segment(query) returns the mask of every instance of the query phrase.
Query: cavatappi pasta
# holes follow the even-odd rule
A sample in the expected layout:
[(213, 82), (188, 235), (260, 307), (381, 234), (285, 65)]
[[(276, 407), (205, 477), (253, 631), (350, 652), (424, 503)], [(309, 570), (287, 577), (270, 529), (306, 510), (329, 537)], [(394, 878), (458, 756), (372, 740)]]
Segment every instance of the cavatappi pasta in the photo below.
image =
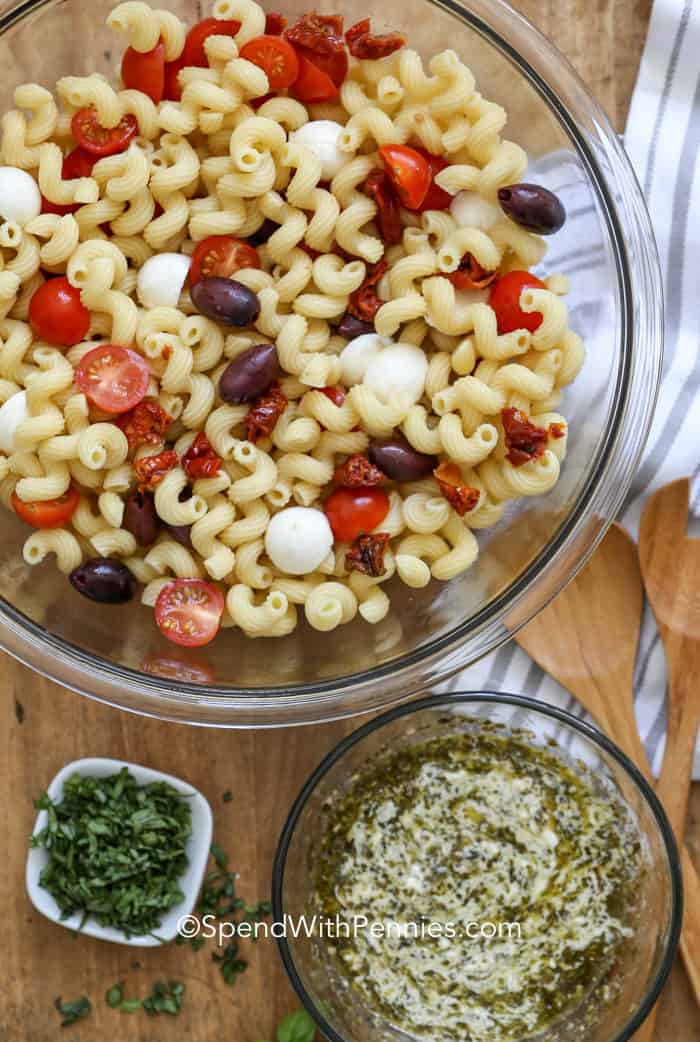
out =
[(180, 644), (206, 644), (223, 625), (254, 637), (287, 635), (301, 619), (323, 633), (358, 617), (376, 625), (390, 610), (384, 582), (394, 577), (415, 588), (464, 573), (479, 555), (476, 531), (498, 522), (509, 500), (548, 493), (565, 461), (568, 428), (559, 409), (563, 388), (574, 380), (585, 360), (581, 338), (568, 327), (564, 276), (531, 274), (545, 259), (544, 235), (557, 231), (566, 216), (557, 197), (523, 181), (527, 163), (523, 149), (502, 137), (507, 113), (478, 92), (473, 75), (452, 50), (424, 60), (396, 33), (376, 37), (365, 22), (343, 32), (342, 17), (305, 15), (291, 27), (250, 0), (215, 0), (209, 36), (192, 32), (171, 12), (127, 0), (107, 20), (129, 49), (114, 83), (98, 74), (60, 78), (54, 94), (34, 83), (17, 86), (14, 109), (2, 117), (0, 196), (0, 468), (4, 503), (37, 530), (24, 542), (23, 559), (33, 566), (51, 555), (79, 592), (102, 602), (126, 601), (138, 583), (164, 634)]

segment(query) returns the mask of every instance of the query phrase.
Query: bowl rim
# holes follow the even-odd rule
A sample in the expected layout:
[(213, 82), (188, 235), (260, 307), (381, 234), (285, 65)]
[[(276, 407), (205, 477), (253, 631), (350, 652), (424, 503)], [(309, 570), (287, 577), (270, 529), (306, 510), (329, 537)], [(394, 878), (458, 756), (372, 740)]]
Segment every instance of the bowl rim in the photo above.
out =
[[(655, 1004), (671, 970), (679, 946), (683, 909), (683, 887), (679, 852), (672, 828), (663, 807), (650, 784), (638, 768), (608, 736), (589, 723), (558, 707), (527, 696), (506, 692), (469, 690), (430, 695), (392, 708), (364, 724), (343, 739), (324, 757), (305, 782), (293, 803), (281, 832), (273, 863), (271, 894), (273, 922), (285, 922), (283, 891), (286, 862), (289, 848), (302, 812), (314, 790), (330, 769), (344, 757), (347, 752), (371, 734), (398, 719), (428, 709), (485, 702), (494, 705), (506, 705), (554, 719), (582, 735), (609, 754), (632, 780), (655, 818), (666, 851), (671, 885), (671, 908), (666, 948), (655, 978), (628, 1024), (610, 1042), (628, 1042), (644, 1021)], [(312, 1017), (321, 1033), (331, 1042), (350, 1042), (326, 1020), (309, 995), (295, 966), (291, 948), (285, 936), (277, 936), (277, 946), (287, 976), (303, 1006)]]
[[(652, 419), (661, 373), (661, 280), (651, 224), (633, 170), (607, 117), (563, 54), (536, 27), (502, 0), (491, 0), (491, 8), (515, 21), (531, 44), (537, 45), (539, 62), (549, 61), (565, 79), (568, 94), (585, 96), (589, 117), (598, 132), (599, 157), (590, 138), (546, 79), (541, 64), (536, 69), (482, 13), (483, 0), (472, 0), (475, 9), (468, 10), (457, 0), (427, 0), (479, 34), (490, 45), (510, 60), (539, 96), (565, 132), (588, 177), (591, 190), (598, 203), (598, 219), (606, 229), (619, 295), (621, 356), (608, 409), (607, 426), (573, 504), (549, 540), (510, 583), (477, 612), (419, 646), (385, 662), (333, 678), (257, 687), (223, 686), (162, 677), (91, 654), (69, 640), (55, 636), (9, 603), (0, 598), (0, 646), (32, 668), (80, 693), (118, 707), (159, 718), (205, 725), (234, 727), (296, 725), (349, 716), (395, 703), (423, 687), (449, 677), (467, 664), (458, 654), (470, 639), (475, 642), (470, 661), (498, 648), (547, 603), (589, 558), (622, 503), (642, 453)], [(648, 309), (640, 319), (634, 312), (633, 267), (623, 225), (633, 210), (635, 220), (629, 233), (644, 239), (646, 274), (659, 293), (645, 293), (643, 306)], [(0, 17), (0, 35), (15, 22), (49, 4), (53, 0), (24, 0)], [(634, 359), (636, 338), (645, 340), (651, 353), (642, 366)], [(526, 597), (528, 606), (510, 632), (503, 624), (504, 616), (521, 608)], [(553, 575), (567, 553), (572, 557), (555, 582), (543, 583), (547, 574)], [(587, 546), (577, 545), (581, 529), (599, 522), (598, 530), (587, 534)], [(604, 486), (608, 467), (617, 461), (617, 481)], [(611, 160), (615, 165), (613, 181), (605, 165)], [(630, 393), (636, 377), (639, 401)], [(634, 443), (620, 444), (628, 436)]]

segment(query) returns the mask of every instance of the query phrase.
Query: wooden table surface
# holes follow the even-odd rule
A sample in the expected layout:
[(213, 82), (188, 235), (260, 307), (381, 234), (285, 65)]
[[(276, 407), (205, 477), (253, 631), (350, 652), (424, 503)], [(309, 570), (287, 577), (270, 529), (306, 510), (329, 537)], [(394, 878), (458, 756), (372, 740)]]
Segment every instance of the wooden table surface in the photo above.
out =
[[(353, 725), (344, 724), (266, 733), (216, 732), (142, 719), (100, 706), (45, 681), (7, 657), (1, 657), (4, 720), (0, 756), (0, 833), (5, 852), (0, 873), (1, 972), (0, 995), (0, 1042), (46, 1042), (54, 1038), (153, 1042), (180, 1037), (196, 1042), (273, 1040), (276, 1021), (297, 1004), (283, 974), (273, 941), (245, 942), (249, 968), (233, 989), (225, 986), (210, 956), (211, 944), (197, 953), (181, 946), (140, 951), (73, 936), (35, 913), (24, 891), (24, 870), (27, 842), (34, 816), (31, 800), (65, 762), (84, 756), (110, 756), (148, 765), (183, 777), (204, 791), (215, 810), (215, 837), (231, 854), (234, 867), (240, 872), (240, 893), (252, 900), (268, 896), (271, 861), (280, 827), (302, 781), (326, 751)], [(650, 0), (518, 0), (516, 6), (550, 36), (571, 60), (621, 132), (635, 79), (650, 10)], [(179, 1020), (120, 1014), (105, 1007), (104, 992), (115, 981), (126, 980), (128, 995), (146, 995), (153, 980), (175, 978), (185, 981), (188, 994)], [(677, 965), (664, 995), (657, 1034), (658, 1042), (696, 1042), (700, 1035), (700, 1017), (692, 1004), (682, 967)], [(69, 999), (85, 994), (94, 1001), (91, 1018), (71, 1028), (60, 1030), (53, 1002), (57, 994)], [(695, 793), (688, 838), (700, 852), (700, 799)], [(226, 789), (233, 790), (232, 802), (221, 800)], [(130, 966), (137, 957), (142, 968)]]

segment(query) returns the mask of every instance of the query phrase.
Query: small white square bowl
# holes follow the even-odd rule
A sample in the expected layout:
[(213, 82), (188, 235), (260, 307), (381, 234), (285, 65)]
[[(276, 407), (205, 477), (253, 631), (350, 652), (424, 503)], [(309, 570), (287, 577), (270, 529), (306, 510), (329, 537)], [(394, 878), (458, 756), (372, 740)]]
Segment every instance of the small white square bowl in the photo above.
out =
[[(104, 777), (118, 772), (126, 766), (140, 786), (155, 782), (166, 782), (175, 790), (188, 798), (191, 809), (191, 833), (187, 844), (188, 868), (179, 882), (185, 899), (167, 913), (156, 932), (157, 937), (151, 935), (126, 937), (122, 932), (112, 927), (103, 927), (90, 916), (80, 932), (106, 941), (140, 947), (158, 947), (161, 943), (174, 940), (177, 935), (179, 921), (193, 912), (204, 874), (212, 842), (213, 820), (211, 808), (203, 794), (180, 779), (152, 769), (123, 761), (105, 758), (85, 758), (69, 763), (61, 769), (51, 782), (46, 791), (54, 803), (61, 802), (64, 782), (73, 774), (97, 777)], [(40, 873), (49, 860), (49, 854), (43, 847), (30, 848), (26, 869), (26, 884), (29, 897), (34, 907), (46, 917), (62, 926), (75, 930), (79, 928), (82, 916), (79, 912), (63, 921), (60, 917), (60, 910), (53, 896), (39, 884)], [(48, 820), (48, 811), (40, 810), (32, 834), (42, 831)]]

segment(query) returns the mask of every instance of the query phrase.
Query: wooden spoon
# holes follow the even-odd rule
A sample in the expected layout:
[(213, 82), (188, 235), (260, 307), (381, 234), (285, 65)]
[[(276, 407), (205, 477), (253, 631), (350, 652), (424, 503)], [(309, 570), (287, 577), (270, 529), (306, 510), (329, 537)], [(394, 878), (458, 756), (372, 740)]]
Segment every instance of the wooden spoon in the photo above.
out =
[[(649, 763), (637, 729), (633, 697), (633, 678), (643, 605), (643, 591), (635, 543), (619, 525), (614, 524), (585, 568), (545, 609), (516, 636), (518, 643), (543, 669), (557, 680), (583, 705), (598, 724), (652, 781)], [(686, 898), (681, 946), (685, 964), (696, 998), (700, 1002), (700, 879), (688, 852), (683, 845), (681, 852)], [(634, 1042), (653, 1037), (655, 1014), (654, 1010), (636, 1034)]]

